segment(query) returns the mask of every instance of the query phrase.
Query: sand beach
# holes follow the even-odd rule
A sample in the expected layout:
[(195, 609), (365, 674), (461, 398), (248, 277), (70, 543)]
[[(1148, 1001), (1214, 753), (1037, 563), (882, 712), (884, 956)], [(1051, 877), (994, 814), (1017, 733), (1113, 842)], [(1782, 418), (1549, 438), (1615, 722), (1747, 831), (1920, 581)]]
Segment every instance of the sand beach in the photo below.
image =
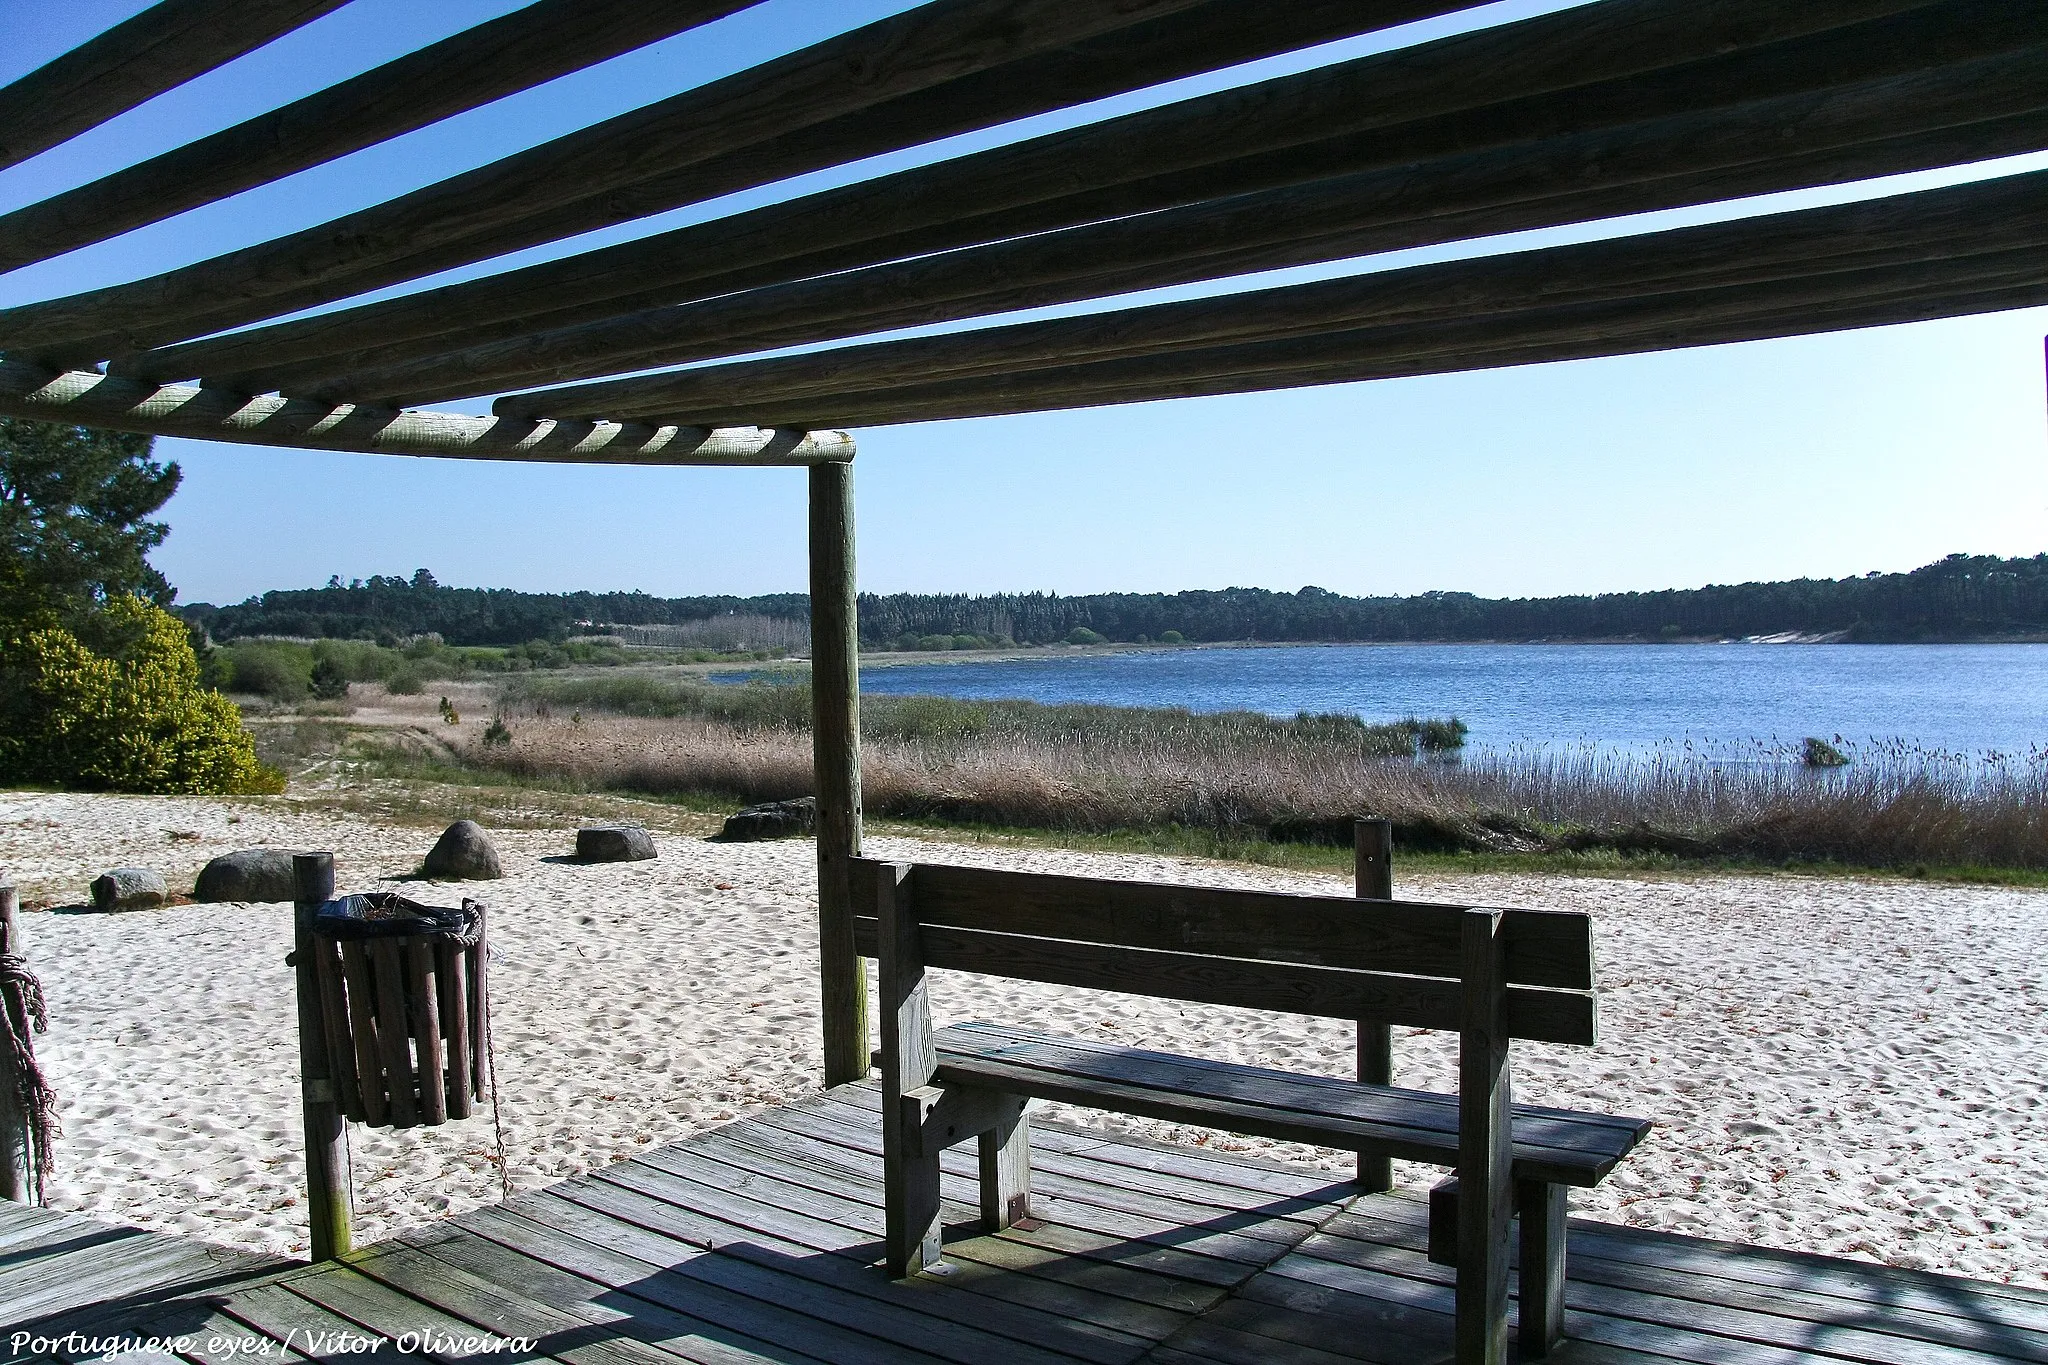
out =
[[(1517, 1098), (1645, 1116), (1658, 1125), (1645, 1145), (1598, 1191), (1573, 1193), (1574, 1212), (1598, 1219), (2040, 1286), (2048, 1279), (2048, 891), (1781, 876), (1654, 879), (1399, 875), (1398, 894), (1453, 902), (1581, 908), (1596, 916), (1604, 1040), (1593, 1050), (1517, 1045)], [(415, 869), (435, 831), (325, 802), (0, 793), (0, 870), (22, 890), (29, 955), (49, 994), (52, 1028), (37, 1044), (62, 1106), (53, 1206), (254, 1250), (304, 1250), (288, 906), (184, 905), (112, 916), (80, 912), (89, 877), (113, 865), (151, 865), (184, 890), (209, 857), (245, 846), (333, 849), (343, 890), (388, 888)], [(817, 1089), (817, 996), (811, 844), (708, 844), (703, 817), (617, 803), (655, 831), (657, 861), (589, 866), (567, 862), (575, 820), (483, 812), (508, 875), (468, 889), (492, 908), (497, 1064), (504, 1136), (514, 1186), (536, 1187)], [(1342, 1075), (1352, 1056), (1347, 1024), (959, 977), (940, 977), (934, 1003), (941, 1022), (988, 1017), (1146, 1046)], [(489, 1108), (478, 1119), (415, 1131), (351, 1130), (357, 1237), (370, 1241), (499, 1197)], [(1189, 860), (871, 836), (875, 856), (1342, 893), (1336, 879)], [(1109, 1115), (1050, 1112), (1065, 1118), (1340, 1169), (1349, 1156)], [(1397, 1031), (1397, 1068), (1404, 1084), (1449, 1088), (1453, 1039)], [(463, 889), (411, 881), (408, 895), (453, 904)], [(1434, 1169), (1396, 1167), (1405, 1184), (1426, 1185)]]

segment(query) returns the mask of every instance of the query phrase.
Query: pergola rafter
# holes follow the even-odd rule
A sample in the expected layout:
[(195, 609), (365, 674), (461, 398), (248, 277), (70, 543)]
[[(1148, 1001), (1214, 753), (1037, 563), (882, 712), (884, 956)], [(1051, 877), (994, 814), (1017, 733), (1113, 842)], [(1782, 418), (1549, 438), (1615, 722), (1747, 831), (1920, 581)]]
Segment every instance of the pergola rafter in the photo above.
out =
[[(1251, 0), (1138, 0), (1113, 6), (1091, 0), (940, 0), (319, 226), (146, 280), (0, 312), (0, 348), (58, 359), (98, 358), (294, 311), (803, 173), (1099, 97), (1144, 84), (1265, 55), (1273, 46), (1260, 25), (1239, 22), (1239, 42), (1163, 42), (1136, 74), (1111, 48), (1079, 61), (1067, 49), (1181, 10), (1210, 8), (1246, 21)], [(1303, 11), (1322, 19), (1318, 36), (1331, 37), (1458, 6), (1446, 0), (1305, 0)]]
[(0, 90), (0, 169), (22, 162), (338, 8), (345, 0), (164, 0)]
[[(1388, 251), (1950, 165), (1959, 148), (2031, 150), (2048, 131), (2048, 25), (2039, 44), (1939, 67), (1742, 103), (1735, 80), (1700, 87), (1701, 107), (1562, 133), (1534, 151), (1524, 142), (1404, 161), (1401, 134), (1352, 137), (1204, 168), (1218, 195), (1181, 206), (1098, 217), (1100, 203), (1078, 204), (1066, 215), (1086, 219), (990, 241), (716, 294), (691, 281), (669, 287), (690, 300), (562, 326), (563, 312), (531, 313), (489, 328), (516, 334), (450, 353), (447, 333), (221, 375), (231, 385), (331, 397), (413, 403), (846, 337)], [(169, 379), (217, 345), (254, 353), (266, 328), (252, 333), (141, 357), (118, 368)], [(669, 260), (701, 261), (696, 245), (717, 252), (716, 231), (674, 232)], [(780, 213), (784, 222), (846, 221), (826, 206), (798, 201)], [(1315, 178), (1253, 190), (1289, 160), (1327, 172)], [(779, 275), (814, 269), (818, 256), (814, 232), (809, 255), (769, 266)], [(366, 308), (403, 328), (418, 324), (397, 309)], [(711, 226), (760, 250), (763, 238), (717, 223)], [(616, 310), (648, 297), (645, 289), (606, 301)], [(1551, 97), (1559, 120), (1584, 97)], [(1103, 163), (1127, 164), (1104, 138)], [(1526, 120), (1538, 113), (1523, 102), (1513, 113)], [(923, 197), (907, 182), (905, 202)]]
[(651, 7), (641, 0), (542, 0), (443, 40), (305, 98), (56, 196), (0, 216), (0, 271), (33, 263), (287, 176), (691, 28), (745, 7), (754, 0), (675, 0)]
[[(853, 937), (847, 868), (861, 845), (850, 438), (834, 428), (1134, 402), (1552, 361), (1879, 325), (2048, 303), (2048, 172), (1667, 232), (1620, 231), (1606, 240), (925, 338), (875, 341), (882, 332), (1304, 265), (1947, 167), (2048, 148), (2048, 6), (2001, 0), (1598, 0), (1203, 95), (524, 267), (366, 303), (361, 295), (721, 196), (1311, 45), (1468, 10), (1469, 0), (936, 0), (361, 211), (146, 279), (0, 309), (0, 414), (292, 448), (525, 461), (810, 466), (821, 937), (827, 1082), (867, 1074), (865, 982)], [(0, 217), (0, 269), (36, 262), (345, 154), (744, 7), (746, 0), (665, 5), (543, 0), (257, 118)], [(336, 0), (167, 0), (0, 91), (0, 166), (21, 160), (335, 7)], [(490, 400), (493, 416), (413, 410), (412, 404)], [(851, 344), (794, 357), (744, 358), (825, 341)]]
[[(1284, 190), (1330, 198), (1354, 192), (1344, 178), (1373, 172), (1417, 187), (1458, 180), (1462, 159), (1489, 153), (1520, 166), (1570, 150), (1546, 143), (1608, 129), (1624, 137), (1657, 136), (1645, 119), (1708, 117), (1736, 150), (1679, 152), (1691, 168), (1791, 154), (1764, 132), (1826, 116), (1813, 108), (1744, 108), (1750, 101), (1821, 93), (1849, 105), (1863, 82), (1906, 77), (1949, 89), (1983, 75), (1981, 122), (2012, 103), (1998, 72), (1944, 74), (1944, 67), (2048, 44), (2048, 22), (2004, 9), (1992, 25), (1961, 23), (1985, 6), (1850, 0), (1794, 7), (1753, 0), (1712, 7), (1657, 0), (1618, 6), (1594, 5), (1193, 99), (414, 296), (120, 359), (121, 372), (169, 381), (203, 376), (244, 386), (303, 385), (445, 354), (452, 345), (519, 337), (861, 267), (1188, 206), (1231, 206), (1250, 193)], [(1915, 110), (1916, 90), (1879, 92), (1887, 110), (1874, 140), (1907, 137), (1958, 122), (1956, 115)], [(1848, 178), (1916, 167), (1909, 152), (1842, 169)], [(1810, 166), (1766, 187), (1795, 187), (1837, 178)], [(1364, 228), (1370, 199), (1335, 206)], [(1191, 223), (1175, 229), (1188, 244), (1216, 234)], [(1284, 202), (1273, 213), (1281, 224), (1305, 206)], [(1922, 153), (1931, 164), (1949, 164), (1950, 147)], [(1483, 85), (1458, 80), (1473, 67), (1489, 72)], [(1705, 187), (1700, 198), (1759, 191)], [(0, 346), (17, 320), (0, 311)], [(1424, 201), (1414, 211), (1427, 219), (1447, 211)], [(1224, 262), (1212, 274), (1266, 266)], [(1598, 214), (1635, 210), (1602, 203)]]
[(934, 403), (951, 416), (986, 415), (1027, 396), (1095, 402), (1174, 398), (1181, 383), (1220, 376), (1256, 388), (1292, 386), (1294, 371), (1358, 364), (1361, 377), (1379, 377), (1376, 366), (1431, 360), (1433, 368), (1468, 368), (1474, 352), (1550, 344), (1575, 357), (1634, 349), (1647, 326), (1679, 345), (1693, 328), (1720, 341), (1768, 334), (1801, 309), (1861, 308), (1873, 319), (1908, 320), (1978, 310), (1972, 298), (1991, 289), (2033, 290), (2048, 301), (2048, 171), (1839, 206), (1182, 302), (632, 378), (500, 398), (493, 411), (510, 417), (614, 415), (699, 421), (748, 411), (785, 425), (825, 412), (928, 411)]

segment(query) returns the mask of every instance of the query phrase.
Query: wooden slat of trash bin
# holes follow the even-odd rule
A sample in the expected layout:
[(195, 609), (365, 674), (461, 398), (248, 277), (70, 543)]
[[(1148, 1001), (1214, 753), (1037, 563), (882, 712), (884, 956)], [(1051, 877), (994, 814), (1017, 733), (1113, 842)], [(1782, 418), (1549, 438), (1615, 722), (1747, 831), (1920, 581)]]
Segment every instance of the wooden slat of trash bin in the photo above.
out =
[(309, 943), (315, 957), (314, 976), (319, 992), (329, 1064), (329, 1072), (335, 1091), (335, 1100), (350, 1121), (365, 1122), (367, 1113), (359, 1080), (356, 1049), (352, 1038), (338, 943), (315, 934)]
[(434, 952), (431, 940), (415, 936), (404, 939), (408, 1016), (415, 1044), (420, 1123), (431, 1126), (443, 1124), (447, 1117), (446, 1088)]
[(379, 1043), (389, 1101), (389, 1123), (396, 1128), (412, 1127), (418, 1122), (418, 1108), (412, 1063), (402, 955), (398, 941), (391, 938), (367, 939), (374, 981)]
[(489, 1051), (489, 1035), (491, 1026), (488, 1010), (488, 937), (486, 929), (483, 944), (470, 961), (469, 1000), (470, 1004), (472, 1092), (480, 1097), (491, 1078)]
[(348, 1031), (355, 1055), (359, 1091), (367, 1123), (379, 1127), (388, 1122), (388, 1104), (369, 965), (362, 943), (352, 940), (337, 942), (348, 1007)]
[(447, 1118), (467, 1119), (472, 1111), (473, 1070), (471, 1063), (470, 1012), (465, 948), (442, 941), (434, 945), (437, 970), (437, 984), (445, 1036)]

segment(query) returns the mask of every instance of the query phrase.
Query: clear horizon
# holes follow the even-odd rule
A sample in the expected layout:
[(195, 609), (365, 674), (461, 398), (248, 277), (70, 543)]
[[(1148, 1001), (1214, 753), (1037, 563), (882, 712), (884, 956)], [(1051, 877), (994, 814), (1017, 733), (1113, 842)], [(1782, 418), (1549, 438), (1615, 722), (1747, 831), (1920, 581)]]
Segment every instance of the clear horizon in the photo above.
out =
[[(1468, 374), (856, 432), (862, 589), (873, 591), (1173, 591), (1247, 584), (1320, 586), (1352, 596), (1457, 591), (1524, 597), (1904, 571), (1952, 553), (2030, 555), (2048, 548), (2042, 345), (2048, 308), (1899, 327)], [(236, 602), (263, 590), (428, 566), (452, 584), (558, 591), (611, 582), (666, 596), (801, 590), (805, 580), (802, 472), (524, 466), (303, 452), (166, 440), (157, 451), (186, 469), (157, 562), (187, 601)], [(906, 0), (771, 0), (728, 19), (269, 186), (0, 278), (0, 306), (133, 279), (331, 218), (906, 7)], [(0, 211), (34, 200), (295, 98), (514, 7), (516, 0), (363, 0), (0, 176)], [(1557, 0), (1514, 0), (872, 159), (406, 285), (396, 292), (562, 254), (1091, 119), (1563, 5)], [(1728, 218), (1757, 207), (1796, 208), (2048, 166), (2039, 154), (1967, 168), (1378, 257), (1025, 314), (1020, 320)], [(13, 79), (142, 8), (142, 0), (85, 0), (59, 8), (0, 0), (0, 80)]]

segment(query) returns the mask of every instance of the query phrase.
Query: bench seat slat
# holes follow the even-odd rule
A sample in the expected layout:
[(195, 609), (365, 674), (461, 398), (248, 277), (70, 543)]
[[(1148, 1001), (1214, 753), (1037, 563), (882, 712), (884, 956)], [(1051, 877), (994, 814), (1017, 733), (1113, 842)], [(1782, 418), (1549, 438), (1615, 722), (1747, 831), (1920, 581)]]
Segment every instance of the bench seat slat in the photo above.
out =
[[(1372, 1019), (1416, 1027), (1457, 1030), (1461, 985), (1455, 980), (1259, 961), (927, 925), (919, 935), (927, 968), (973, 971), (1063, 985), (1117, 991), (1221, 1005), (1353, 1019)], [(1590, 1045), (1597, 1039), (1597, 1009), (1589, 992), (1513, 987), (1507, 991), (1506, 1020), (1511, 1036), (1545, 1042)], [(864, 954), (873, 940), (873, 919), (868, 919), (865, 941), (856, 920), (856, 949)]]
[[(1188, 1065), (1189, 1059), (1168, 1054), (1077, 1045), (1075, 1040), (968, 1024), (938, 1031), (939, 1079), (944, 1083), (1006, 1089), (1043, 1098), (1257, 1135), (1348, 1149), (1362, 1145), (1398, 1158), (1452, 1166), (1458, 1161), (1456, 1097), (1360, 1086), (1327, 1078), (1218, 1063)], [(1517, 1106), (1514, 1113), (1514, 1177), (1588, 1187), (1604, 1178), (1650, 1126), (1646, 1121)]]
[[(1107, 1041), (1043, 1033), (998, 1022), (978, 1021), (949, 1027), (964, 1034), (1022, 1042), (1037, 1042), (1070, 1051), (1118, 1056), (1136, 1055), (1167, 1056), (1179, 1066), (1226, 1074), (1242, 1069), (1240, 1064), (1178, 1054), (1149, 1053)], [(1558, 1120), (1569, 1124), (1572, 1132), (1579, 1133), (1588, 1128), (1604, 1126), (1615, 1130), (1615, 1150), (1626, 1152), (1652, 1127), (1652, 1121), (1608, 1114), (1517, 1103), (1516, 1114), (1534, 1120)], [(1325, 1090), (1333, 1097), (1357, 1093), (1361, 1087), (1355, 1082), (1337, 1077), (1285, 1072), (1306, 1091)], [(1455, 1113), (1456, 1095), (1422, 1091), (1401, 1091), (1437, 1102)], [(1341, 1099), (1317, 1097), (1318, 1108), (1327, 1103), (1342, 1103)], [(1372, 1094), (1375, 1087), (1368, 1087), (1364, 1093)]]
[[(1338, 1118), (1418, 1130), (1422, 1140), (1454, 1143), (1458, 1125), (1456, 1095), (1387, 1087), (1367, 1087), (1345, 1080), (1200, 1059), (971, 1024), (947, 1031), (948, 1043), (966, 1055), (1180, 1093), (1197, 1073), (1196, 1090), (1205, 1096), (1302, 1109)], [(1644, 1121), (1517, 1105), (1516, 1139), (1529, 1149), (1556, 1149), (1568, 1155), (1620, 1157), (1634, 1146), (1648, 1126)]]
[[(922, 924), (1314, 966), (1456, 978), (1463, 906), (1169, 884), (1120, 881), (924, 863), (918, 868), (918, 914)], [(1583, 990), (1594, 984), (1590, 918), (1577, 912), (1504, 910), (1503, 933), (1508, 984)]]

